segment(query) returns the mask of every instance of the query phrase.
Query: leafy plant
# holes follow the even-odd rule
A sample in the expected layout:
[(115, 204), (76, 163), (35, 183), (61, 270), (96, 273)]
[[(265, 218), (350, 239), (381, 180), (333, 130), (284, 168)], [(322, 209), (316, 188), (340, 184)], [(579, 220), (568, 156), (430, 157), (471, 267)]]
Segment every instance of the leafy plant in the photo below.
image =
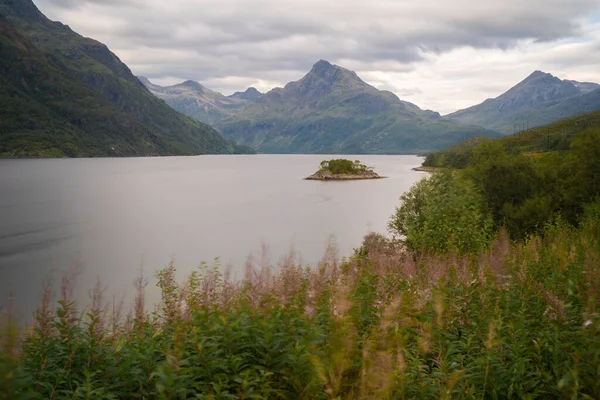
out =
[(441, 253), (446, 251), (469, 252), (479, 252), (487, 246), (492, 232), (492, 221), (483, 199), (472, 182), (467, 180), (460, 180), (449, 172), (441, 172), (422, 180), (416, 184), (407, 192), (401, 196), (401, 204), (391, 218), (388, 225), (389, 229), (400, 238), (409, 250)]
[(372, 172), (372, 168), (368, 167), (357, 160), (353, 162), (349, 160), (345, 159), (333, 159), (331, 160), (325, 160), (320, 163), (320, 168), (319, 172), (328, 172), (335, 175), (340, 174), (348, 174), (352, 175), (363, 174), (366, 172)]

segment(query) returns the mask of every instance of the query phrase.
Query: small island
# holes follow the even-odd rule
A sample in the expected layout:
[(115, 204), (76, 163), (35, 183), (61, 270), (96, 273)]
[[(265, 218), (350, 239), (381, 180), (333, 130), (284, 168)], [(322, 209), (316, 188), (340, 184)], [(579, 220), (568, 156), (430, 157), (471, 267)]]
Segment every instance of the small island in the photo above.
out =
[(319, 180), (326, 181), (335, 180), (333, 181), (350, 180), (377, 179), (385, 178), (375, 173), (371, 167), (368, 167), (357, 160), (353, 162), (346, 159), (333, 159), (320, 162), (320, 169), (314, 174), (304, 179), (307, 180)]

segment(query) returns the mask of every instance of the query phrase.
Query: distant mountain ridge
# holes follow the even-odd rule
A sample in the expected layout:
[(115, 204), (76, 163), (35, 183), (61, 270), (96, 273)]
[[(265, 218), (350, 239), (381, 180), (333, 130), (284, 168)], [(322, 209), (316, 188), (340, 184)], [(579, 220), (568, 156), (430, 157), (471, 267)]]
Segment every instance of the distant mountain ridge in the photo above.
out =
[(163, 100), (174, 109), (203, 123), (212, 124), (232, 115), (263, 95), (254, 88), (250, 88), (243, 92), (237, 92), (230, 96), (225, 96), (220, 93), (211, 90), (205, 87), (198, 82), (189, 80), (179, 84), (164, 87), (153, 84), (146, 77), (137, 77), (154, 95)]
[(263, 96), (263, 93), (259, 92), (256, 88), (252, 87), (251, 87), (246, 90), (247, 91), (241, 92), (236, 92), (233, 94), (227, 97), (231, 98), (240, 99), (251, 101), (254, 101)]
[(133, 75), (127, 66), (103, 44), (75, 33), (66, 25), (48, 20), (30, 0), (0, 0), (0, 119), (0, 156), (26, 156), (30, 157), (182, 155), (213, 153), (226, 154), (252, 151), (225, 139), (214, 129), (178, 113), (151, 94)]
[(261, 152), (272, 153), (341, 153), (352, 154), (361, 153), (414, 154), (443, 148), (474, 136), (497, 137), (498, 133), (475, 126), (466, 126), (445, 119), (435, 112), (421, 109), (412, 103), (400, 100), (396, 95), (388, 91), (381, 91), (366, 83), (353, 72), (321, 59), (312, 67), (311, 71), (298, 81), (288, 83), (284, 88), (275, 88), (233, 115), (219, 122), (215, 126), (224, 136), (253, 147)]
[(516, 130), (543, 125), (565, 118), (594, 111), (600, 109), (600, 85), (588, 82), (580, 82), (569, 80), (562, 80), (550, 74), (539, 71), (535, 71), (525, 79), (503, 94), (495, 98), (486, 100), (482, 103), (450, 114), (445, 117), (460, 123), (480, 125), (487, 128), (496, 130), (504, 134), (512, 134)]

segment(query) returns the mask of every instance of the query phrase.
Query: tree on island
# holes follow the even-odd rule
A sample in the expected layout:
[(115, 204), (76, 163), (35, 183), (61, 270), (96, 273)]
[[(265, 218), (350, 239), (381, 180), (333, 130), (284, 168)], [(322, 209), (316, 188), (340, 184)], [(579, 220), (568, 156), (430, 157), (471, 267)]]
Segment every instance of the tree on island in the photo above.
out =
[(325, 160), (320, 163), (321, 168), (319, 172), (329, 172), (334, 175), (341, 174), (347, 174), (354, 175), (363, 174), (366, 172), (371, 172), (374, 170), (370, 167), (368, 167), (360, 162), (360, 160), (355, 160), (353, 163), (351, 160), (343, 159), (334, 159), (330, 160)]

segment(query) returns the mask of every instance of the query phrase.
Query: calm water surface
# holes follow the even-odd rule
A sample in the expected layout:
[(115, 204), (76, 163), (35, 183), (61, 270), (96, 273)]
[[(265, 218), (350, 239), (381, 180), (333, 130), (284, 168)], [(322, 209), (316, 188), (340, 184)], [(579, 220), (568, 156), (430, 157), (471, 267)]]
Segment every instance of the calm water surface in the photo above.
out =
[[(398, 197), (425, 174), (410, 169), (423, 161), (417, 156), (353, 156), (388, 178), (380, 180), (333, 182), (304, 181), (303, 178), (313, 173), (326, 155), (260, 155), (256, 156), (216, 156), (107, 159), (0, 160), (0, 304), (4, 304), (9, 292), (13, 293), (20, 313), (28, 315), (38, 299), (41, 279), (53, 270), (60, 272), (78, 266), (82, 267), (77, 294), (83, 300), (97, 275), (108, 287), (108, 294), (132, 295), (132, 283), (141, 265), (149, 276), (173, 260), (181, 278), (205, 261), (220, 257), (222, 266), (229, 264), (234, 275), (241, 276), (249, 254), (258, 252), (264, 242), (273, 263), (293, 249), (301, 256), (303, 262), (314, 265), (322, 256), (329, 240), (333, 238), (341, 256), (349, 255), (369, 230), (385, 233), (387, 220), (398, 204)], [(151, 301), (157, 298), (151, 280), (148, 288)]]

